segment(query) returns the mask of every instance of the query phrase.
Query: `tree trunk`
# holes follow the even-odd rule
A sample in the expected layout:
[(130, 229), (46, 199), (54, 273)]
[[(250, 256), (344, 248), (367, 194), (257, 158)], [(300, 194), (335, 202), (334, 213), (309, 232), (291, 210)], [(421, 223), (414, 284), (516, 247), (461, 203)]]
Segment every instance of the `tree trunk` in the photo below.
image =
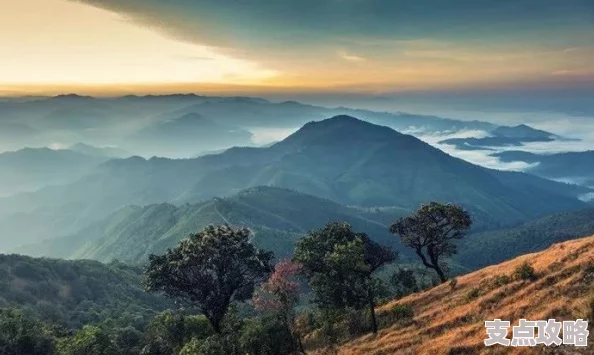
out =
[(441, 283), (445, 283), (447, 280), (446, 276), (445, 275), (437, 263), (436, 264), (434, 268), (440, 279)]
[(378, 331), (377, 324), (375, 312), (375, 305), (373, 292), (372, 287), (373, 289), (373, 285), (371, 285), (368, 290), (368, 294), (369, 310), (371, 318), (372, 326), (372, 330), (375, 335)]

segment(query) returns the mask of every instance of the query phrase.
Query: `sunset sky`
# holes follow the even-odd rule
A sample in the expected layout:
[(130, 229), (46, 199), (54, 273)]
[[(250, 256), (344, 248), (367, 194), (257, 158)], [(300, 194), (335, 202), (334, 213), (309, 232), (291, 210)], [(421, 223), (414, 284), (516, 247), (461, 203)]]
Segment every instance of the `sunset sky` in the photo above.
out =
[(0, 94), (38, 94), (58, 92), (95, 92), (114, 94), (122, 92), (233, 91), (238, 89), (349, 92), (389, 92), (554, 86), (575, 87), (591, 86), (594, 81), (594, 2), (590, 0), (416, 0), (274, 0), (229, 1), (213, 0), (0, 0)]

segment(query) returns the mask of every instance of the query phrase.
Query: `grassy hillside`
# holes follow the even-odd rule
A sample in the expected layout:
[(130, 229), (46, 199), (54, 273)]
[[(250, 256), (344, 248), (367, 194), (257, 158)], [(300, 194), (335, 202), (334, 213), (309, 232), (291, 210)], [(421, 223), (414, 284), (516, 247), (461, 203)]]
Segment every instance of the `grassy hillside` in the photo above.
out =
[(15, 307), (33, 310), (42, 320), (72, 328), (77, 328), (85, 324), (107, 321), (123, 327), (130, 325), (140, 329), (159, 311), (171, 306), (171, 303), (158, 296), (144, 292), (140, 284), (141, 269), (118, 263), (104, 264), (94, 261), (68, 261), (55, 259), (35, 258), (18, 255), (0, 255), (0, 307)]
[[(496, 319), (509, 320), (516, 326), (520, 318), (535, 320), (554, 318), (558, 321), (582, 318), (592, 320), (594, 305), (594, 236), (555, 245), (545, 251), (525, 255), (504, 263), (488, 267), (458, 278), (458, 282), (454, 291), (447, 283), (424, 292), (415, 294), (379, 307), (378, 311), (380, 320), (387, 326), (375, 336), (368, 335), (345, 344), (340, 349), (339, 354), (416, 354), (420, 355), (461, 354), (591, 354), (591, 348), (581, 349), (573, 347), (545, 348), (541, 345), (534, 348), (485, 348), (483, 341), (486, 337), (484, 321)], [(536, 280), (515, 279), (514, 272), (525, 263), (532, 265), (536, 274)], [(404, 307), (414, 312), (414, 316), (408, 319), (396, 318), (395, 311)], [(594, 337), (591, 332), (589, 343), (594, 342)], [(507, 336), (511, 339), (511, 328)]]
[(175, 246), (182, 239), (201, 230), (209, 224), (227, 224), (250, 227), (254, 234), (254, 243), (260, 248), (273, 251), (278, 258), (288, 256), (293, 252), (295, 240), (310, 230), (321, 226), (331, 221), (347, 221), (359, 230), (366, 231), (376, 240), (395, 245), (396, 240), (388, 235), (388, 223), (394, 218), (406, 214), (408, 210), (393, 208), (389, 209), (367, 210), (346, 207), (331, 201), (289, 190), (269, 187), (257, 187), (246, 190), (227, 198), (217, 198), (197, 204), (188, 204), (177, 207), (171, 204), (160, 204), (143, 207), (127, 207), (103, 220), (68, 237), (20, 248), (17, 252), (38, 255), (72, 258), (84, 258), (108, 261), (115, 259), (132, 263), (143, 263), (150, 253), (161, 253), (167, 248)]

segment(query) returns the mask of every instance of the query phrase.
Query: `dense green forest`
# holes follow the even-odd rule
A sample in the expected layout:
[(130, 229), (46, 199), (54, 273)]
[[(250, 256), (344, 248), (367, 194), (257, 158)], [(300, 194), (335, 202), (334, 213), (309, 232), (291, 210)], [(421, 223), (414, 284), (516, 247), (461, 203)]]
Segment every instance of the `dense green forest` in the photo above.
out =
[(144, 292), (140, 283), (142, 269), (117, 262), (106, 264), (91, 260), (69, 261), (56, 259), (34, 258), (18, 255), (0, 255), (0, 307), (17, 307), (35, 314), (43, 321), (73, 329), (77, 329), (86, 324), (106, 322), (116, 327), (126, 327), (131, 326), (137, 329), (142, 329), (156, 313), (172, 306), (172, 303), (160, 296)]

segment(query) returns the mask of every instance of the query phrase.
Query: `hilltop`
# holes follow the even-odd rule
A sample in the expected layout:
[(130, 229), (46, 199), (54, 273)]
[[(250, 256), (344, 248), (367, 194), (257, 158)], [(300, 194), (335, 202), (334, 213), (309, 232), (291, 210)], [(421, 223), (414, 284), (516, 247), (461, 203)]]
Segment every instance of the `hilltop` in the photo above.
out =
[[(485, 348), (483, 342), (486, 337), (484, 321), (496, 319), (510, 320), (512, 325), (517, 325), (520, 318), (531, 320), (552, 319), (561, 320), (592, 319), (594, 303), (594, 236), (553, 245), (542, 252), (524, 255), (498, 265), (490, 266), (460, 277), (453, 291), (448, 283), (386, 304), (378, 308), (379, 320), (389, 325), (375, 336), (367, 335), (346, 344), (339, 349), (339, 354), (466, 354), (543, 354), (543, 345), (533, 348)], [(536, 280), (525, 280), (514, 277), (515, 271), (526, 262), (534, 268)], [(412, 308), (414, 315), (409, 321), (395, 320), (391, 314), (397, 305)], [(572, 354), (591, 353), (591, 350), (572, 347), (566, 349)], [(545, 348), (544, 353), (564, 353), (562, 348)], [(507, 336), (511, 339), (511, 328)], [(589, 342), (593, 341), (591, 334)]]

